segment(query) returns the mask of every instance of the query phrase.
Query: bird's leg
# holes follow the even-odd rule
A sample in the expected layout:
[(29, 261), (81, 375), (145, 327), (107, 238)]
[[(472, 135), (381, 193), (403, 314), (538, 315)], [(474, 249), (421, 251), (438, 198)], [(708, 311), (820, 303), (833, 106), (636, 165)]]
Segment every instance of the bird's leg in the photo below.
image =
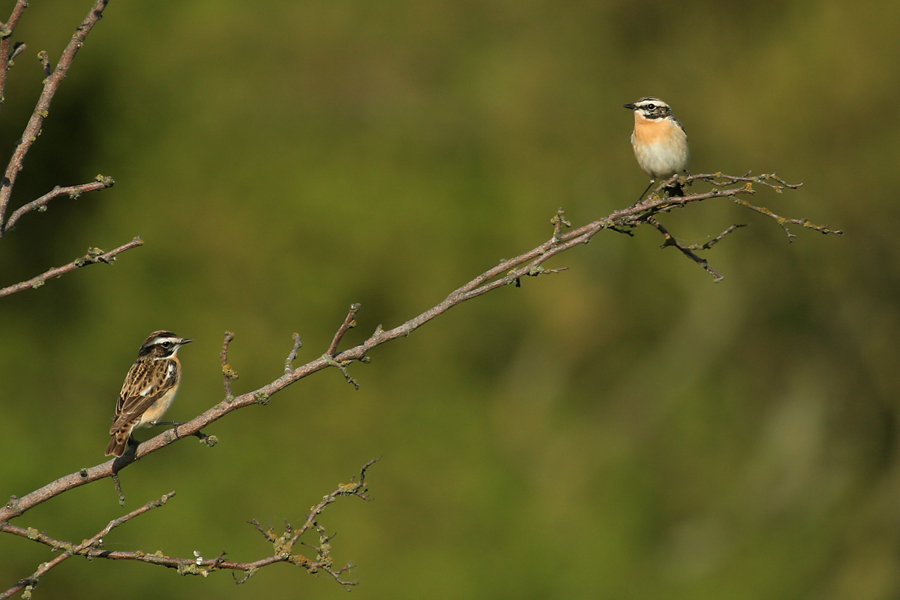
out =
[(635, 204), (639, 204), (643, 199), (645, 194), (650, 190), (655, 181), (655, 179), (651, 179), (650, 183), (649, 184), (645, 190), (643, 191), (638, 200)]

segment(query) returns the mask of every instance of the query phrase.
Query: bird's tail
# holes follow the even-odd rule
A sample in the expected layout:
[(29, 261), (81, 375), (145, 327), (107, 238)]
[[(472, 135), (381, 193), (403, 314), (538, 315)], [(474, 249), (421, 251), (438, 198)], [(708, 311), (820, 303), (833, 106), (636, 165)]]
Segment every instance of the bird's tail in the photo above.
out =
[(127, 447), (131, 432), (133, 427), (130, 425), (119, 429), (111, 433), (112, 437), (106, 450), (106, 456), (113, 455), (117, 457), (121, 457), (124, 454)]

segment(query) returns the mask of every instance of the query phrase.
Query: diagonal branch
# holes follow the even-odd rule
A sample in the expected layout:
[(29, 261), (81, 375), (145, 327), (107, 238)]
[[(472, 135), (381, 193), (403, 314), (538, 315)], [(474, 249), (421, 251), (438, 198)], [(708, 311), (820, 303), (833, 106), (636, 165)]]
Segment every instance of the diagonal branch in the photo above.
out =
[[(355, 323), (360, 306), (354, 303), (325, 354), (295, 369), (292, 364), (301, 346), (299, 335), (295, 334), (293, 348), (285, 363), (285, 374), (264, 386), (237, 396), (231, 394), (231, 381), (237, 377), (227, 359), (228, 348), (234, 334), (226, 332), (221, 355), (225, 385), (225, 399), (187, 423), (177, 424), (120, 457), (60, 478), (20, 498), (13, 496), (0, 511), (0, 531), (21, 532), (8, 523), (33, 507), (69, 490), (116, 474), (140, 458), (192, 434), (211, 446), (201, 429), (234, 411), (255, 404), (267, 404), (272, 396), (311, 374), (332, 367), (340, 368), (349, 382), (358, 386), (346, 369), (354, 362), (369, 362), (368, 352), (379, 345), (407, 336), (426, 323), (461, 303), (510, 284), (519, 285), (521, 278), (559, 272), (565, 268), (545, 269), (542, 264), (557, 254), (586, 243), (605, 228), (627, 233), (640, 226), (649, 224), (661, 232), (667, 242), (709, 271), (718, 280), (722, 277), (694, 252), (709, 249), (740, 226), (735, 225), (704, 245), (683, 246), (657, 221), (657, 215), (698, 202), (716, 198), (727, 198), (738, 201), (738, 196), (754, 194), (753, 183), (760, 183), (776, 190), (797, 188), (771, 175), (732, 177), (717, 173), (713, 175), (690, 176), (690, 181), (705, 180), (719, 186), (707, 192), (680, 197), (660, 197), (656, 192), (637, 204), (615, 212), (604, 218), (563, 233), (562, 226), (569, 226), (561, 209), (551, 222), (555, 227), (548, 241), (511, 259), (505, 260), (456, 289), (437, 305), (396, 327), (386, 330), (379, 325), (371, 336), (357, 346), (338, 352), (343, 336)], [(316, 519), (326, 506), (342, 495), (355, 495), (365, 499), (365, 472), (371, 462), (362, 469), (359, 483), (343, 484), (314, 507), (302, 526), (296, 532), (288, 523), (280, 536), (253, 523), (273, 546), (275, 554), (253, 562), (241, 563), (225, 560), (224, 553), (213, 559), (205, 559), (196, 551), (194, 559), (170, 557), (161, 554), (147, 555), (142, 552), (109, 552), (93, 547), (83, 547), (86, 556), (147, 562), (177, 569), (179, 573), (207, 576), (213, 570), (228, 569), (245, 573), (238, 583), (244, 582), (260, 568), (278, 562), (290, 562), (312, 573), (325, 571), (346, 587), (356, 584), (340, 578), (351, 566), (335, 570), (330, 554), (330, 537)], [(315, 559), (292, 553), (302, 533), (314, 528), (319, 536)], [(829, 233), (840, 233), (810, 224), (810, 228)], [(809, 223), (804, 220), (787, 220), (793, 223)]]
[(23, 44), (11, 52), (10, 47), (12, 40), (12, 35), (17, 25), (19, 20), (28, 4), (28, 0), (17, 0), (9, 19), (4, 24), (0, 24), (0, 106), (2, 106), (4, 98), (5, 87), (9, 70), (12, 65), (13, 56), (22, 50)]
[(139, 237), (135, 237), (132, 241), (110, 251), (105, 252), (98, 248), (90, 248), (87, 254), (65, 265), (53, 268), (29, 280), (0, 289), (0, 298), (28, 289), (35, 289), (42, 286), (45, 282), (51, 279), (89, 265), (98, 263), (113, 264), (118, 254), (144, 244), (143, 240)]
[(12, 213), (9, 219), (4, 223), (0, 223), (0, 235), (13, 228), (16, 222), (25, 214), (34, 210), (42, 211), (46, 210), (46, 205), (54, 198), (64, 195), (68, 195), (70, 199), (77, 199), (82, 193), (94, 191), (111, 187), (115, 184), (114, 180), (110, 177), (99, 175), (94, 182), (79, 185), (64, 187), (56, 186), (51, 191), (35, 200), (22, 206)]
[[(242, 584), (263, 567), (279, 563), (289, 563), (301, 567), (311, 574), (326, 572), (348, 590), (358, 582), (342, 580), (341, 575), (352, 568), (350, 564), (338, 569), (334, 567), (330, 541), (334, 536), (329, 536), (323, 526), (318, 523), (318, 519), (328, 506), (342, 496), (355, 496), (367, 501), (371, 500), (367, 493), (366, 471), (379, 459), (372, 459), (362, 467), (358, 481), (351, 477), (351, 483), (341, 484), (313, 507), (302, 525), (297, 529), (286, 523), (284, 534), (276, 537), (271, 529), (265, 531), (256, 519), (250, 522), (273, 546), (273, 555), (250, 562), (226, 561), (224, 552), (215, 558), (207, 559), (198, 551), (194, 551), (194, 558), (171, 557), (159, 552), (148, 554), (142, 551), (109, 551), (103, 549), (103, 538), (120, 525), (155, 508), (165, 505), (175, 492), (166, 495), (110, 522), (103, 530), (79, 544), (58, 540), (32, 528), (24, 528), (0, 521), (0, 532), (5, 532), (41, 543), (63, 553), (48, 562), (41, 564), (37, 571), (0, 594), (0, 600), (5, 600), (20, 591), (33, 589), (44, 574), (71, 556), (80, 555), (90, 558), (138, 561), (176, 569), (180, 575), (199, 575), (205, 577), (218, 570), (229, 570), (244, 573), (244, 577), (235, 581)], [(315, 530), (319, 536), (318, 544), (310, 546), (316, 553), (315, 558), (309, 558), (292, 550), (308, 530)]]
[(341, 326), (336, 333), (330, 346), (326, 353), (329, 356), (333, 356), (345, 333), (350, 329), (356, 326), (355, 316), (362, 306), (358, 303), (353, 303), (350, 308), (347, 316)]
[(686, 256), (696, 262), (713, 276), (715, 284), (722, 281), (725, 277), (712, 268), (705, 259), (697, 255), (694, 251), (707, 250), (738, 228), (746, 226), (737, 224), (731, 226), (721, 234), (712, 240), (702, 245), (685, 246), (676, 240), (665, 227), (654, 218), (650, 218), (648, 222), (663, 234), (665, 240), (661, 248), (670, 246), (674, 246)]
[(115, 528), (140, 515), (166, 504), (169, 499), (175, 495), (174, 491), (164, 495), (158, 500), (149, 502), (143, 506), (123, 516), (113, 520), (97, 534), (77, 545), (55, 539), (32, 528), (24, 528), (5, 523), (0, 523), (0, 531), (9, 533), (33, 540), (51, 547), (54, 551), (63, 550), (63, 552), (52, 560), (41, 564), (37, 570), (30, 576), (16, 583), (4, 592), (0, 593), (0, 600), (3, 600), (24, 589), (33, 589), (38, 583), (41, 577), (53, 568), (74, 555), (82, 555), (88, 557), (103, 556), (98, 550), (102, 545), (104, 537)]
[[(3, 222), (18, 174), (22, 170), (24, 158), (39, 135), (43, 122), (48, 115), (52, 100), (79, 50), (93, 27), (100, 19), (109, 0), (96, 0), (90, 11), (65, 48), (55, 69), (45, 80), (43, 90), (18, 144), (10, 160), (0, 184), (0, 223)], [(17, 20), (27, 3), (20, 0), (17, 4), (10, 21)], [(9, 49), (2, 47), (9, 38), (7, 36), (0, 44), (5, 56)], [(5, 70), (0, 84), (5, 84)], [(9, 30), (9, 23), (5, 29)]]
[[(235, 410), (257, 404), (267, 404), (272, 396), (307, 376), (334, 366), (339, 366), (348, 378), (345, 368), (353, 362), (369, 362), (368, 352), (379, 345), (408, 336), (421, 326), (463, 302), (508, 285), (514, 285), (523, 277), (540, 275), (560, 271), (543, 269), (543, 263), (562, 252), (591, 241), (594, 236), (605, 229), (625, 231), (650, 223), (655, 215), (690, 204), (716, 198), (729, 198), (756, 193), (751, 184), (757, 182), (773, 188), (782, 187), (782, 181), (771, 175), (734, 177), (718, 174), (692, 176), (692, 180), (726, 179), (726, 188), (719, 187), (707, 192), (679, 197), (658, 198), (653, 195), (640, 203), (614, 212), (604, 218), (563, 233), (555, 220), (553, 236), (546, 242), (513, 258), (502, 261), (452, 292), (440, 303), (394, 328), (385, 331), (380, 325), (371, 336), (358, 345), (331, 356), (327, 353), (286, 373), (262, 387), (224, 400), (188, 422), (167, 430), (145, 442), (124, 456), (58, 479), (20, 498), (14, 498), (4, 507), (0, 508), (0, 523), (19, 516), (31, 508), (70, 489), (111, 476), (143, 456), (159, 450), (183, 437), (197, 435), (202, 429)], [(340, 343), (342, 329), (356, 318), (354, 309), (334, 337)], [(791, 190), (799, 186), (783, 184)], [(562, 219), (558, 212), (555, 219)]]

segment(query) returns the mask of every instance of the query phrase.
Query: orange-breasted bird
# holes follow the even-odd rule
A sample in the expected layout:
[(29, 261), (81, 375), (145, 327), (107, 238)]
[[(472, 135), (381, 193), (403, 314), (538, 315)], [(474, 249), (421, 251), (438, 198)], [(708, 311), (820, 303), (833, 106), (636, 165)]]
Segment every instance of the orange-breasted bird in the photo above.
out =
[[(631, 139), (635, 156), (640, 167), (651, 179), (650, 185), (641, 195), (641, 199), (656, 180), (665, 180), (678, 173), (685, 171), (690, 157), (687, 135), (681, 122), (675, 118), (670, 106), (659, 98), (647, 96), (641, 98), (633, 103), (625, 104), (624, 107), (633, 111), (635, 124)], [(676, 186), (674, 195), (682, 195), (680, 186)]]

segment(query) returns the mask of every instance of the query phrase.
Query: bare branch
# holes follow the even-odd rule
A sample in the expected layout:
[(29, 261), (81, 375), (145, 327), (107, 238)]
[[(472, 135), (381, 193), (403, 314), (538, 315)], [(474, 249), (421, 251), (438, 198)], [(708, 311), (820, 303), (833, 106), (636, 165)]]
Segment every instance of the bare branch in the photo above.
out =
[(21, 44), (10, 53), (10, 45), (12, 41), (12, 35), (17, 25), (20, 18), (28, 4), (28, 0), (17, 0), (9, 19), (4, 24), (0, 25), (0, 106), (2, 106), (5, 97), (4, 94), (8, 73), (16, 54), (24, 50), (24, 44)]
[[(663, 234), (665, 241), (661, 248), (669, 246), (674, 246), (684, 254), (696, 262), (713, 276), (716, 283), (720, 282), (725, 277), (710, 267), (707, 261), (693, 252), (692, 250), (707, 249), (695, 246), (687, 247), (678, 242), (669, 232), (666, 228), (655, 219), (650, 219), (648, 222)], [(736, 228), (738, 226), (733, 226), (708, 244), (711, 246)]]
[[(100, 19), (109, 0), (96, 0), (87, 16), (78, 28), (63, 52), (55, 69), (45, 80), (43, 90), (19, 142), (9, 162), (4, 176), (0, 182), (0, 222), (3, 222), (18, 174), (22, 169), (24, 158), (39, 134), (44, 120), (49, 114), (49, 110), (52, 100), (79, 50), (93, 27)], [(8, 25), (2, 34), (7, 36), (0, 45), (3, 51), (0, 60), (5, 61), (8, 51), (7, 41), (11, 31)], [(10, 21), (17, 20), (27, 2), (17, 2)], [(0, 86), (5, 85), (5, 74), (8, 68), (8, 61), (6, 65), (0, 64), (3, 79)]]
[(115, 528), (138, 516), (158, 507), (165, 505), (168, 500), (175, 495), (174, 491), (164, 495), (158, 500), (150, 502), (139, 508), (123, 516), (113, 520), (97, 534), (77, 545), (67, 542), (56, 540), (47, 535), (32, 528), (23, 528), (4, 522), (0, 523), (0, 531), (11, 533), (47, 545), (55, 551), (62, 550), (64, 551), (52, 560), (41, 564), (37, 571), (0, 594), (0, 600), (3, 600), (26, 588), (34, 588), (44, 574), (72, 556), (81, 555), (89, 557), (102, 556), (100, 549), (103, 543), (103, 537), (107, 535)]
[(115, 184), (114, 180), (110, 177), (106, 177), (99, 174), (94, 182), (79, 185), (64, 187), (57, 186), (52, 190), (43, 196), (29, 203), (24, 205), (12, 213), (9, 219), (4, 223), (0, 223), (0, 235), (13, 228), (16, 222), (25, 214), (34, 210), (42, 211), (46, 210), (46, 205), (54, 198), (64, 195), (68, 195), (70, 199), (77, 199), (82, 193), (94, 191), (111, 187)]
[[(332, 538), (318, 522), (318, 518), (328, 506), (342, 496), (355, 496), (367, 501), (371, 500), (367, 493), (366, 471), (380, 459), (372, 459), (361, 468), (358, 481), (341, 484), (314, 506), (301, 527), (296, 530), (287, 522), (284, 533), (277, 537), (271, 529), (264, 530), (257, 520), (250, 521), (273, 546), (273, 555), (251, 562), (237, 562), (225, 560), (226, 553), (222, 552), (215, 559), (205, 559), (199, 551), (194, 551), (194, 558), (181, 558), (167, 556), (160, 552), (149, 554), (142, 551), (109, 551), (103, 549), (103, 538), (120, 525), (166, 503), (176, 492), (171, 492), (163, 497), (112, 521), (101, 531), (78, 545), (55, 539), (32, 528), (22, 528), (0, 520), (0, 532), (6, 532), (47, 545), (55, 551), (63, 550), (62, 554), (43, 564), (30, 576), (18, 582), (0, 595), (0, 600), (5, 599), (26, 588), (32, 589), (44, 574), (71, 556), (80, 555), (90, 558), (103, 558), (113, 560), (129, 560), (148, 563), (176, 569), (180, 575), (199, 575), (205, 577), (216, 570), (228, 570), (245, 573), (244, 578), (235, 581), (242, 584), (260, 568), (277, 563), (290, 563), (300, 567), (312, 574), (326, 572), (345, 588), (357, 585), (357, 582), (342, 580), (341, 575), (351, 568), (349, 564), (339, 569), (334, 568), (330, 542)], [(308, 530), (315, 530), (319, 535), (318, 544), (309, 546), (316, 551), (315, 559), (293, 553), (294, 547)]]
[(65, 265), (53, 268), (29, 280), (0, 289), (0, 298), (28, 289), (35, 289), (43, 285), (47, 281), (91, 264), (101, 263), (112, 264), (115, 260), (118, 254), (139, 246), (143, 245), (143, 241), (140, 237), (136, 237), (132, 241), (110, 251), (105, 252), (98, 248), (89, 248), (87, 254)]
[[(680, 197), (659, 198), (652, 195), (641, 203), (614, 212), (604, 218), (552, 237), (542, 244), (514, 258), (503, 261), (452, 292), (440, 303), (400, 325), (386, 331), (379, 325), (371, 336), (358, 345), (334, 355), (326, 354), (281, 376), (263, 387), (224, 400), (188, 422), (165, 431), (138, 446), (134, 452), (128, 452), (122, 457), (56, 480), (0, 509), (0, 523), (19, 516), (34, 506), (68, 490), (112, 475), (114, 461), (116, 473), (141, 457), (158, 450), (183, 437), (196, 435), (204, 428), (233, 411), (252, 405), (268, 403), (272, 396), (307, 376), (330, 367), (338, 366), (353, 384), (345, 368), (353, 362), (368, 362), (367, 352), (380, 345), (407, 336), (426, 323), (461, 303), (507, 285), (514, 284), (522, 278), (556, 272), (561, 269), (546, 270), (541, 265), (554, 256), (579, 245), (588, 243), (596, 234), (606, 229), (629, 230), (644, 224), (649, 224), (654, 216), (682, 206), (714, 198), (733, 198), (738, 195), (753, 194), (752, 184), (738, 187), (717, 188), (712, 191)], [(718, 178), (735, 185), (761, 182), (770, 187), (781, 186), (781, 181), (770, 175), (736, 177), (715, 174), (691, 176), (692, 180)], [(334, 337), (338, 344), (356, 315), (358, 308), (354, 306)], [(790, 189), (799, 186), (783, 184)], [(337, 345), (333, 340), (330, 350)]]
[(782, 217), (774, 213), (767, 208), (754, 205), (741, 198), (733, 198), (734, 202), (754, 211), (767, 216), (775, 220), (782, 228), (787, 236), (788, 242), (792, 242), (796, 236), (789, 231), (787, 224), (794, 224), (799, 225), (805, 228), (816, 230), (824, 234), (833, 234), (839, 236), (843, 235), (842, 230), (833, 230), (823, 226), (813, 224), (807, 219), (793, 219)]

